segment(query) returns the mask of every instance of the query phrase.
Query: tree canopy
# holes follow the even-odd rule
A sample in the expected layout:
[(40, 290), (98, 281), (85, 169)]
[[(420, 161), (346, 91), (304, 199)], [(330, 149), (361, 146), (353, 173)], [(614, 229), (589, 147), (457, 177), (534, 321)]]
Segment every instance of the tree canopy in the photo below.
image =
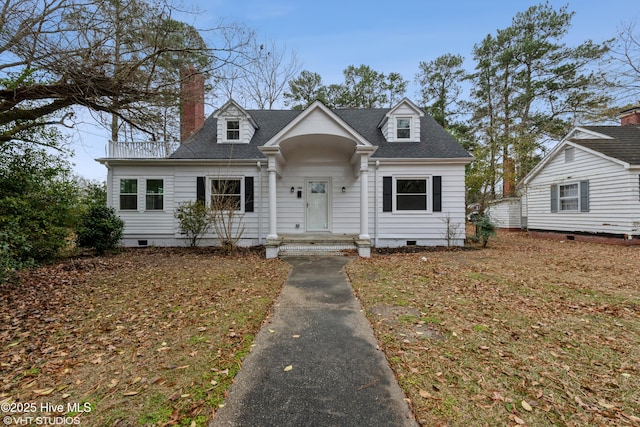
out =
[(516, 183), (528, 173), (540, 159), (546, 139), (560, 140), (571, 127), (588, 115), (606, 107), (611, 100), (606, 91), (606, 84), (601, 72), (597, 71), (598, 62), (609, 49), (608, 42), (597, 44), (589, 40), (575, 47), (566, 46), (561, 40), (567, 35), (573, 15), (565, 6), (556, 10), (546, 3), (531, 7), (515, 16), (510, 26), (486, 37), (474, 47), (475, 72), (471, 76), (472, 122), (474, 126), (475, 136), (482, 149), (475, 154), (489, 169), (486, 185), (489, 193), (495, 195), (497, 184), (502, 183), (504, 196), (513, 195)]
[(302, 71), (297, 78), (289, 81), (289, 91), (284, 94), (288, 104), (294, 109), (304, 109), (316, 100), (320, 100), (327, 105), (333, 108), (373, 108), (387, 106), (397, 102), (404, 96), (408, 83), (399, 73), (392, 72), (387, 75), (376, 71), (366, 65), (361, 65), (357, 67), (350, 65), (343, 71), (344, 83), (324, 86), (320, 75), (306, 70)]
[(230, 64), (241, 64), (247, 61), (246, 48), (253, 34), (241, 26), (220, 24), (213, 32), (217, 37), (216, 42), (207, 46), (195, 29), (172, 18), (173, 11), (170, 5), (139, 0), (6, 0), (0, 15), (0, 143), (16, 140), (29, 140), (29, 129), (49, 124), (70, 125), (74, 112), (73, 108), (84, 107), (108, 117), (112, 124), (112, 137), (117, 137), (121, 122), (155, 140), (160, 116), (157, 109), (175, 103), (180, 67), (195, 63), (203, 73), (210, 75)]

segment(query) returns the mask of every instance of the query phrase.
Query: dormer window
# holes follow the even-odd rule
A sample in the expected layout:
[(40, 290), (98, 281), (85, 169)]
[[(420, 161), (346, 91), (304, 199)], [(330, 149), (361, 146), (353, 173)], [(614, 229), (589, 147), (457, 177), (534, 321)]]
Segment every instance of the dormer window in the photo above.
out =
[(240, 120), (236, 119), (227, 119), (226, 122), (226, 141), (240, 141)]
[(411, 139), (411, 118), (407, 117), (400, 117), (396, 119), (396, 135), (397, 139)]

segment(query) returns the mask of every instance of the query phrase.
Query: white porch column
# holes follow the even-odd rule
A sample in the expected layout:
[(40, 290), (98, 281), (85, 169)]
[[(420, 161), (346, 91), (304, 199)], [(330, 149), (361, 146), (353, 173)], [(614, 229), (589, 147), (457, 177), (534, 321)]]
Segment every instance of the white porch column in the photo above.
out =
[(275, 165), (271, 165), (272, 161), (269, 161), (268, 176), (268, 180), (269, 188), (268, 186), (269, 210), (269, 233), (267, 237), (268, 240), (274, 240), (278, 239), (277, 228), (277, 224), (276, 185), (277, 173), (275, 167)]
[(360, 166), (359, 170), (360, 186), (360, 229), (359, 240), (369, 240), (370, 238), (368, 232), (369, 228), (368, 223), (369, 206), (368, 187), (368, 167), (369, 157), (371, 153), (371, 149), (365, 149), (361, 148), (360, 150)]

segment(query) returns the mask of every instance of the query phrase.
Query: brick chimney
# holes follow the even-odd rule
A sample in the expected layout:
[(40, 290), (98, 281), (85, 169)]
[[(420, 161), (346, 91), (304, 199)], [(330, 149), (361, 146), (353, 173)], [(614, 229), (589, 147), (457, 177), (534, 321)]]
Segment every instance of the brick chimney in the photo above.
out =
[(515, 194), (515, 182), (516, 178), (515, 173), (515, 162), (513, 158), (509, 157), (505, 157), (503, 161), (503, 197), (513, 197)]
[(628, 109), (621, 112), (620, 114), (621, 126), (632, 125), (640, 125), (640, 107), (633, 107), (635, 108)]
[(205, 118), (204, 113), (204, 76), (192, 66), (182, 71), (181, 94), (181, 143), (203, 126)]

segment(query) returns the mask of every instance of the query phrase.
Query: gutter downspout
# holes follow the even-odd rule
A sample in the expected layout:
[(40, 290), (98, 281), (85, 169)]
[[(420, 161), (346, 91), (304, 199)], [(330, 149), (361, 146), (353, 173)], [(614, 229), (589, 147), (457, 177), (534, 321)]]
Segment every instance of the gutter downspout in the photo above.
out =
[(263, 190), (262, 181), (262, 166), (260, 161), (257, 161), (258, 175), (259, 194), (258, 215), (258, 244), (261, 245), (263, 244), (262, 235), (262, 221), (263, 199), (262, 188)]
[(378, 170), (380, 165), (380, 161), (376, 160), (375, 164), (374, 173), (374, 246), (378, 248), (378, 207), (379, 203), (378, 190)]

